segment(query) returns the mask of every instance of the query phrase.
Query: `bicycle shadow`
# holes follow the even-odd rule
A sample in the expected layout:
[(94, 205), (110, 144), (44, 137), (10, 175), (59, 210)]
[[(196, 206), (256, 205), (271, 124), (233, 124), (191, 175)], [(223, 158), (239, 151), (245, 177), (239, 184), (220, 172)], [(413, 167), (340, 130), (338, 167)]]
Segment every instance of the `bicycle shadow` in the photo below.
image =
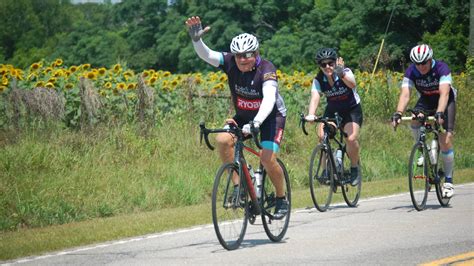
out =
[[(438, 204), (426, 204), (424, 211), (429, 210), (447, 209), (452, 208), (452, 206), (450, 205), (446, 206), (442, 206)], [(409, 205), (402, 206), (398, 206), (388, 209), (390, 210), (394, 210), (407, 209), (407, 212), (419, 212), (411, 204)]]
[(228, 252), (237, 251), (241, 249), (251, 248), (259, 246), (267, 245), (272, 244), (270, 245), (275, 245), (282, 244), (286, 243), (285, 239), (284, 239), (279, 242), (274, 242), (268, 239), (269, 238), (265, 239), (264, 238), (260, 239), (244, 239), (238, 248), (234, 250), (230, 250), (230, 251), (225, 249), (217, 242), (216, 246), (217, 250), (211, 251), (211, 253), (217, 253)]

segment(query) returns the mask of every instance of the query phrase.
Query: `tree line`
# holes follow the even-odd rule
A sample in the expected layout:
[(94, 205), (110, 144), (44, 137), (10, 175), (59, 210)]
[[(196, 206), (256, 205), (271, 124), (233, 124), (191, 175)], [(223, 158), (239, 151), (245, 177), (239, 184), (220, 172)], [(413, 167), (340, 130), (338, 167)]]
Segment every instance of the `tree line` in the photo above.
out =
[(186, 18), (193, 15), (201, 16), (204, 26), (211, 26), (211, 31), (204, 36), (204, 40), (211, 49), (218, 51), (229, 51), (229, 44), (232, 38), (242, 32), (254, 33), (260, 40), (262, 54), (283, 71), (301, 70), (309, 72), (315, 68), (314, 55), (319, 47), (335, 47), (348, 66), (371, 72), (383, 38), (384, 44), (377, 68), (403, 71), (409, 62), (408, 53), (413, 46), (421, 42), (430, 44), (434, 50), (434, 58), (446, 61), (454, 72), (465, 71), (469, 44), (469, 20), (470, 0), (445, 0), (437, 1), (415, 0), (238, 0), (125, 0), (117, 4), (111, 4), (109, 0), (102, 4), (73, 4), (68, 0), (1, 0), (0, 5), (0, 62), (23, 68), (43, 59), (51, 61), (61, 57), (66, 65), (89, 63), (94, 66), (111, 66), (117, 62), (137, 71), (150, 68), (170, 71), (176, 73), (183, 73), (212, 70), (196, 56), (184, 24)]

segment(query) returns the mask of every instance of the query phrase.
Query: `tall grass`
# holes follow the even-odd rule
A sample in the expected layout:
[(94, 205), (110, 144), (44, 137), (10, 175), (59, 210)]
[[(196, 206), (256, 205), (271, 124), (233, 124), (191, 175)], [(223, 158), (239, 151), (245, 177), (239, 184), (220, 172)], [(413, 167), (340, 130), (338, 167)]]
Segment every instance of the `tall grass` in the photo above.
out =
[[(158, 94), (154, 102), (161, 108), (155, 126), (144, 131), (139, 124), (123, 122), (100, 123), (86, 130), (72, 130), (61, 124), (29, 123), (18, 129), (6, 127), (0, 130), (0, 231), (11, 231), (21, 228), (41, 227), (100, 217), (107, 217), (163, 209), (169, 207), (190, 206), (208, 202), (210, 198), (214, 174), (220, 164), (217, 153), (199, 144), (198, 122), (204, 119), (209, 126), (221, 126), (225, 118), (231, 115), (228, 98), (216, 98), (196, 97), (190, 107), (184, 99), (184, 94)], [(388, 121), (398, 99), (398, 83), (396, 79), (370, 83), (370, 77), (360, 74), (360, 82), (367, 82), (360, 89), (364, 112), (364, 123), (361, 133), (361, 153), (364, 181), (379, 181), (405, 175), (409, 151), (413, 142), (408, 125), (403, 125), (394, 133)], [(316, 142), (316, 136), (313, 131), (306, 137), (298, 126), (299, 112), (306, 112), (309, 99), (309, 89), (297, 88), (281, 89), (288, 108), (287, 124), (280, 156), (287, 166), (294, 189), (305, 188), (307, 184), (307, 173), (309, 157)], [(474, 164), (473, 123), (473, 104), (470, 100), (474, 93), (467, 83), (456, 85), (459, 89), (455, 151), (457, 169), (472, 168)]]

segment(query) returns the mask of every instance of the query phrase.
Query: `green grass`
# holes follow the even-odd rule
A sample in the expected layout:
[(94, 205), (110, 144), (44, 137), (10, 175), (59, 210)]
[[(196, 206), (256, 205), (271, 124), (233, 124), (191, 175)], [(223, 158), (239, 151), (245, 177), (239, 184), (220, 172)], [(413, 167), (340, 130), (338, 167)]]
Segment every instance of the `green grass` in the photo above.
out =
[[(43, 253), (112, 240), (172, 230), (192, 226), (212, 223), (211, 216), (210, 201), (196, 205), (173, 208), (168, 208), (147, 212), (141, 212), (105, 218), (95, 218), (84, 221), (32, 229), (22, 229), (12, 232), (4, 232), (0, 234), (0, 260), (7, 260), (32, 255), (38, 255)], [(405, 178), (400, 178), (381, 180), (363, 183), (362, 190), (362, 198), (408, 192), (408, 185)], [(293, 210), (300, 208), (313, 207), (312, 203), (309, 188), (298, 188), (293, 191)], [(470, 168), (456, 171), (456, 183), (474, 182), (474, 168)], [(337, 193), (333, 199), (332, 205), (342, 201), (341, 193)]]
[[(87, 132), (58, 128), (48, 129), (32, 129), (16, 135), (5, 131), (0, 153), (0, 231), (13, 231), (25, 228), (35, 228), (101, 218), (186, 206), (198, 205), (209, 201), (215, 172), (220, 164), (217, 153), (200, 144), (197, 124), (182, 122), (160, 127), (143, 136), (137, 133), (137, 129), (129, 126), (115, 127), (99, 127)], [(362, 165), (365, 181), (377, 181), (396, 178), (404, 175), (409, 154), (413, 140), (407, 127), (402, 127), (395, 133), (388, 125), (377, 122), (365, 122), (360, 140)], [(305, 136), (297, 126), (296, 115), (289, 118), (280, 157), (285, 163), (294, 188), (308, 187), (307, 175), (308, 160), (316, 141), (316, 134)], [(457, 133), (455, 143), (456, 170), (474, 166), (474, 144), (466, 129)]]

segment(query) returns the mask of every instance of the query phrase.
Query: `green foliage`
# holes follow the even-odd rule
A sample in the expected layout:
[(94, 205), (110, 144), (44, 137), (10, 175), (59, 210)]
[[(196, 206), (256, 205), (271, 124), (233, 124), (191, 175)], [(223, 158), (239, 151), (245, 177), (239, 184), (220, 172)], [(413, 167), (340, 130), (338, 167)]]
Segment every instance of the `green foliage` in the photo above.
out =
[[(263, 54), (284, 70), (297, 69), (307, 71), (313, 70), (312, 58), (319, 47), (336, 47), (349, 66), (367, 71), (372, 70), (381, 41), (385, 41), (384, 49), (378, 65), (379, 69), (386, 69), (400, 71), (406, 67), (409, 51), (416, 43), (427, 42), (434, 47), (436, 58), (446, 60), (455, 73), (464, 70), (467, 54), (469, 23), (469, 0), (445, 1), (408, 1), (390, 0), (376, 1), (372, 0), (354, 1), (312, 1), (308, 0), (288, 1), (245, 0), (233, 1), (178, 1), (170, 7), (166, 0), (152, 1), (139, 1), (126, 0), (116, 4), (87, 4), (73, 5), (66, 1), (3, 0), (0, 4), (0, 21), (2, 25), (0, 32), (0, 58), (19, 67), (24, 67), (40, 59), (52, 60), (62, 57), (67, 64), (89, 63), (109, 67), (119, 61), (129, 62), (129, 66), (136, 71), (152, 68), (182, 73), (210, 70), (193, 52), (184, 24), (186, 17), (196, 15), (201, 17), (204, 25), (213, 27), (203, 39), (212, 50), (228, 52), (230, 40), (236, 35), (243, 32), (255, 33), (262, 44)], [(392, 22), (388, 23), (393, 10)]]

